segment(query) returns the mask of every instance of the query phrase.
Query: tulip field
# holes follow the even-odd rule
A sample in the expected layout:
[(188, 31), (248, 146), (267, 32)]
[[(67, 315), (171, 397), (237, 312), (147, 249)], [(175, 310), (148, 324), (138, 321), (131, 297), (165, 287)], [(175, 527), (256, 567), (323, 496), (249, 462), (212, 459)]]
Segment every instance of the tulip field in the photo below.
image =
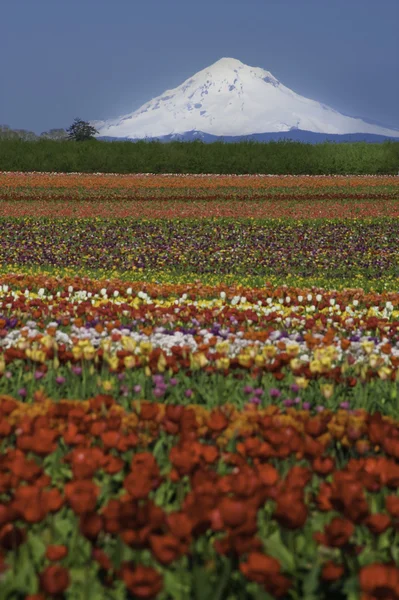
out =
[(399, 176), (114, 175), (1, 172), (0, 187), (0, 600), (273, 600), (399, 600)]

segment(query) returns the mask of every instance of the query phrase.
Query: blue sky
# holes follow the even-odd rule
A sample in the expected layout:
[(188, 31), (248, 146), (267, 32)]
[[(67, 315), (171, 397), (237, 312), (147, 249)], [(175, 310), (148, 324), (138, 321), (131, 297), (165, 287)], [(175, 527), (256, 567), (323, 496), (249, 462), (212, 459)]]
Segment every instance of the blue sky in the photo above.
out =
[(0, 123), (39, 132), (57, 127), (68, 127), (76, 116), (89, 120), (116, 117), (132, 111), (166, 89), (175, 87), (195, 73), (223, 57), (234, 57), (247, 64), (268, 69), (284, 84), (300, 94), (325, 103), (342, 112), (377, 120), (393, 127), (399, 127), (399, 0), (67, 0), (2, 0), (0, 10), (1, 23), (0, 48), (1, 85), (0, 90)]

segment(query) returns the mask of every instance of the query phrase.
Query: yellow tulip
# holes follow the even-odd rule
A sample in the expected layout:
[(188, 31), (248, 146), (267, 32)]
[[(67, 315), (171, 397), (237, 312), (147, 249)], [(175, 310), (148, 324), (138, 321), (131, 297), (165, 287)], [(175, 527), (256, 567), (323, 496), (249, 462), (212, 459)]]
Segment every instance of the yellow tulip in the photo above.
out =
[(36, 349), (26, 349), (26, 354), (32, 361), (44, 363), (46, 359), (46, 354), (44, 351)]
[(290, 360), (290, 366), (293, 371), (298, 370), (302, 365), (302, 364), (301, 360), (297, 358), (294, 358)]
[(258, 367), (260, 367), (264, 365), (265, 363), (265, 359), (261, 354), (260, 356), (259, 354), (255, 356), (255, 365)]
[(300, 349), (298, 344), (296, 343), (288, 343), (286, 347), (287, 353), (292, 355), (295, 356), (298, 354)]
[(51, 348), (55, 346), (57, 346), (56, 342), (54, 338), (50, 336), (44, 336), (40, 341), (41, 345), (45, 347), (46, 348)]
[(75, 360), (79, 360), (82, 356), (82, 349), (79, 347), (78, 346), (74, 346), (72, 349), (72, 353)]
[(324, 398), (328, 400), (333, 394), (334, 390), (334, 386), (333, 384), (325, 383), (326, 384), (321, 384), (320, 387), (322, 393), (324, 397)]
[(251, 359), (252, 360), (250, 355), (245, 353), (242, 353), (238, 355), (238, 361), (241, 366), (245, 367), (249, 367), (251, 363)]
[(132, 338), (127, 336), (123, 336), (121, 339), (122, 345), (124, 350), (132, 352), (134, 351), (137, 345), (136, 341)]
[(91, 344), (86, 346), (83, 349), (83, 355), (85, 360), (92, 360), (94, 357), (96, 353), (96, 351), (94, 347)]
[(119, 358), (115, 355), (111, 357), (109, 357), (107, 361), (111, 370), (117, 370), (119, 363)]
[(363, 349), (367, 354), (371, 354), (371, 353), (374, 348), (374, 342), (372, 341), (363, 341), (361, 345)]
[(222, 341), (224, 342), (219, 342), (216, 346), (216, 351), (220, 353), (227, 353), (229, 349), (230, 345), (228, 341)]
[(326, 356), (321, 358), (320, 362), (323, 368), (323, 370), (329, 370), (331, 367), (331, 359), (328, 357)]
[(91, 345), (89, 340), (87, 339), (82, 339), (80, 340), (79, 340), (77, 345), (81, 348), (83, 348), (89, 345)]
[(272, 358), (276, 355), (277, 351), (277, 349), (275, 346), (271, 345), (265, 345), (263, 349), (263, 355), (269, 357), (267, 358)]
[(145, 355), (149, 355), (151, 352), (153, 347), (151, 342), (147, 341), (141, 341), (139, 346), (140, 348), (141, 353)]
[(136, 366), (136, 360), (134, 356), (125, 356), (123, 360), (125, 368), (130, 369)]
[(297, 377), (295, 380), (295, 382), (298, 386), (301, 389), (305, 389), (307, 388), (309, 384), (309, 380), (304, 377)]
[(167, 364), (167, 362), (165, 357), (162, 353), (159, 357), (157, 364), (157, 368), (160, 373), (163, 373)]
[(227, 357), (223, 357), (221, 358), (216, 360), (216, 367), (219, 369), (228, 369), (230, 365), (230, 359)]
[[(198, 369), (205, 367), (209, 362), (204, 353), (202, 352), (200, 353), (192, 354), (190, 357), (190, 368), (195, 370)], [(166, 365), (166, 360), (165, 363)]]
[(310, 362), (309, 367), (310, 371), (313, 373), (321, 372), (322, 370), (322, 366), (320, 360), (315, 359)]
[(392, 371), (389, 367), (385, 366), (384, 366), (379, 369), (378, 374), (380, 378), (380, 379), (385, 380), (389, 378), (392, 372)]

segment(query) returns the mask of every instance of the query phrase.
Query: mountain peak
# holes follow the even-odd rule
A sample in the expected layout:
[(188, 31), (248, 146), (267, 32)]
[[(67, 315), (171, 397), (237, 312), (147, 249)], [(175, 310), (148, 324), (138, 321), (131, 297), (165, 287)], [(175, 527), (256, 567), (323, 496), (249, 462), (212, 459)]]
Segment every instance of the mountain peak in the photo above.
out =
[(247, 66), (239, 60), (234, 58), (224, 57), (223, 57), (211, 65), (208, 69), (212, 69), (214, 67), (220, 67), (218, 66), (228, 69), (234, 69), (239, 68)]
[(181, 135), (191, 131), (196, 131), (216, 136), (242, 136), (260, 133), (285, 132), (293, 130), (301, 130), (319, 133), (336, 134), (367, 133), (395, 137), (399, 137), (399, 131), (367, 123), (360, 119), (346, 116), (325, 105), (297, 94), (282, 84), (268, 71), (262, 68), (249, 66), (234, 58), (223, 57), (208, 67), (199, 71), (176, 88), (166, 91), (161, 95), (148, 102), (132, 113), (117, 119), (93, 123), (99, 131), (100, 136), (118, 137), (136, 139), (161, 137), (171, 135)]
[(208, 67), (207, 67), (193, 76), (196, 78), (202, 74), (210, 75), (215, 78), (223, 77), (244, 78), (248, 79), (255, 78), (262, 79), (266, 82), (277, 86), (279, 82), (270, 72), (258, 67), (252, 67), (235, 58), (223, 57)]

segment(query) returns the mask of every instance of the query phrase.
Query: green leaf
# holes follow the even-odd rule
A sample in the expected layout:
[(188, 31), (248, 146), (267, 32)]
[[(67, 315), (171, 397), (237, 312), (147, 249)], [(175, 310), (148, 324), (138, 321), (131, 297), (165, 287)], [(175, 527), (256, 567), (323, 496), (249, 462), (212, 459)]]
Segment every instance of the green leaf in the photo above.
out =
[(123, 482), (125, 478), (125, 474), (122, 469), (122, 471), (119, 472), (113, 475), (112, 476), (112, 481), (115, 482), (119, 483)]
[(176, 485), (169, 481), (166, 481), (160, 485), (158, 489), (154, 492), (154, 501), (156, 505), (162, 507), (168, 512), (179, 509), (179, 503), (177, 502), (176, 491)]
[(92, 565), (90, 568), (84, 567), (76, 569), (76, 568), (70, 570), (71, 582), (67, 592), (67, 596), (68, 600), (88, 600), (92, 598), (98, 600), (106, 600), (106, 595), (105, 591), (97, 577), (98, 566)]
[(163, 461), (167, 452), (167, 447), (166, 440), (161, 437), (160, 437), (156, 443), (154, 447), (152, 452), (155, 458), (160, 465)]
[(27, 595), (37, 593), (38, 589), (38, 581), (35, 567), (32, 561), (29, 549), (27, 544), (25, 544), (19, 548), (17, 553), (16, 570), (17, 575), (12, 574), (12, 590)]
[(362, 567), (371, 563), (376, 562), (376, 558), (377, 554), (376, 551), (369, 547), (366, 547), (357, 557), (358, 562), (361, 567), (362, 565)]
[(71, 537), (78, 530), (77, 518), (68, 508), (64, 507), (61, 511), (53, 516), (52, 528), (55, 534), (57, 539), (57, 543), (67, 545)]
[(213, 597), (213, 592), (214, 590), (213, 585), (206, 573), (204, 568), (197, 565), (195, 565), (192, 571), (192, 581), (193, 593), (195, 600), (204, 600)]
[(253, 600), (275, 600), (275, 597), (272, 596), (258, 585), (258, 584), (252, 582), (247, 584), (246, 589), (246, 590)]
[(232, 437), (229, 440), (226, 447), (226, 451), (231, 453), (236, 451), (237, 436), (238, 435), (234, 433)]
[(392, 546), (393, 538), (392, 530), (389, 527), (385, 532), (379, 535), (377, 545), (378, 550), (384, 550), (391, 547)]
[(295, 540), (295, 550), (298, 555), (301, 555), (304, 550), (306, 550), (307, 546), (307, 541), (304, 535), (298, 535)]
[(173, 571), (167, 570), (164, 575), (164, 587), (174, 600), (189, 600), (189, 583), (187, 586), (187, 582), (182, 581), (182, 573), (178, 573)]
[(318, 600), (317, 592), (319, 585), (319, 579), (321, 567), (319, 561), (315, 561), (311, 569), (303, 579), (303, 597), (307, 600)]
[[(107, 589), (104, 596), (105, 600), (126, 600), (126, 587), (123, 581), (116, 581), (113, 585), (113, 589)], [(70, 599), (73, 600), (73, 598)]]
[(343, 591), (346, 596), (347, 600), (359, 600), (359, 584), (358, 577), (359, 576), (355, 575), (346, 580), (343, 587)]
[(41, 536), (30, 533), (28, 539), (27, 543), (29, 547), (33, 562), (36, 566), (40, 565), (46, 551), (46, 545), (43, 541)]
[(391, 554), (394, 561), (397, 563), (399, 562), (399, 546), (394, 543), (390, 550), (391, 550)]
[(380, 506), (379, 497), (374, 494), (370, 496), (370, 509), (372, 513), (376, 513), (380, 512)]
[[(228, 585), (229, 580), (231, 573), (232, 568), (231, 561), (224, 557), (222, 558), (223, 564), (223, 568), (222, 573), (215, 588), (212, 596), (213, 600), (224, 600), (225, 596), (225, 592)], [(207, 600), (207, 597), (203, 596), (201, 597), (205, 600)]]
[(280, 532), (281, 531), (277, 530), (266, 539), (264, 541), (263, 539), (266, 552), (279, 561), (282, 567), (282, 569), (291, 573), (295, 572), (296, 565), (295, 564), (295, 559), (293, 555), (283, 543), (281, 539)]
[(116, 543), (112, 551), (112, 561), (118, 570), (120, 568), (123, 558), (123, 549), (125, 544), (124, 543), (120, 537), (121, 536), (118, 536), (116, 542)]

